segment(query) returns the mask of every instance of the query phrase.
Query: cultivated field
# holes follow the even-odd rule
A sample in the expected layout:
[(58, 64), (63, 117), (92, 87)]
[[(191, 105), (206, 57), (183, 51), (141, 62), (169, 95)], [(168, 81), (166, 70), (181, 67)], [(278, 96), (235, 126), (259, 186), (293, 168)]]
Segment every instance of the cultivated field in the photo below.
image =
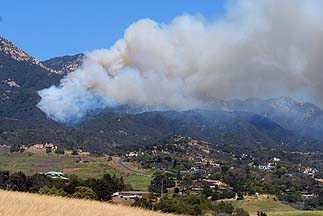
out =
[(161, 216), (172, 215), (170, 214), (166, 214), (129, 207), (122, 206), (118, 205), (95, 201), (82, 200), (74, 199), (68, 199), (60, 197), (56, 197), (25, 193), (4, 191), (0, 190), (0, 216), (102, 216), (106, 215), (113, 216)]

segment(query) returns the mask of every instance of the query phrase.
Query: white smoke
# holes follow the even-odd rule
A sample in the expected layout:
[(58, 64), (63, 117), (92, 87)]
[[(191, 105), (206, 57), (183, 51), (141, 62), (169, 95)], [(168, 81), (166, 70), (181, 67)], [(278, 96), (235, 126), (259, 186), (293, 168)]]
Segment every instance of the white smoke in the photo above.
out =
[(321, 102), (320, 94), (323, 89), (323, 12), (323, 1), (309, 0), (282, 0), (278, 1), (268, 0), (242, 0), (229, 5), (226, 14), (213, 22), (209, 22), (202, 18), (188, 15), (177, 17), (169, 24), (161, 24), (149, 19), (140, 20), (131, 25), (126, 31), (123, 39), (117, 41), (111, 49), (102, 49), (87, 53), (81, 68), (67, 75), (61, 82), (60, 86), (54, 86), (40, 91), (41, 101), (37, 106), (51, 118), (64, 123), (75, 122), (83, 118), (88, 113), (94, 110), (126, 104), (132, 104), (150, 106), (164, 106), (174, 109), (186, 109), (204, 107), (208, 100), (215, 98), (232, 98), (265, 97), (283, 95), (294, 95), (301, 94)]

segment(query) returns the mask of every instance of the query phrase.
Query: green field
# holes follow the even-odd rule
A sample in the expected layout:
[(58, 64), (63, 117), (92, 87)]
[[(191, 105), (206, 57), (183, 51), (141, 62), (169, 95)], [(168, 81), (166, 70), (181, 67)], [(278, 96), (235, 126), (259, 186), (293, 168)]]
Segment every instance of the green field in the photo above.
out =
[(286, 212), (267, 212), (268, 216), (323, 216), (323, 211), (288, 211)]
[(257, 215), (257, 211), (261, 211), (265, 212), (268, 216), (320, 216), (318, 215), (323, 216), (323, 211), (301, 211), (281, 202), (274, 199), (273, 196), (269, 195), (261, 195), (257, 196), (253, 196), (247, 197), (243, 200), (239, 201), (231, 201), (235, 206), (240, 207), (244, 209), (249, 212), (251, 216), (255, 216)]
[[(54, 170), (63, 172), (67, 174), (74, 174), (80, 177), (85, 179), (90, 177), (99, 178), (107, 173), (111, 175), (123, 176), (125, 183), (131, 184), (134, 190), (146, 190), (151, 180), (151, 176), (132, 174), (127, 174), (120, 171), (116, 170), (109, 166), (106, 157), (95, 157), (87, 155), (83, 155), (73, 156), (67, 154), (63, 155), (39, 153), (0, 153), (0, 170), (7, 170), (11, 172), (16, 172), (21, 171), (27, 174), (27, 175), (31, 175), (40, 172), (46, 172)], [(87, 161), (86, 163), (82, 162), (76, 162), (80, 160)], [(149, 173), (152, 171), (148, 171)]]

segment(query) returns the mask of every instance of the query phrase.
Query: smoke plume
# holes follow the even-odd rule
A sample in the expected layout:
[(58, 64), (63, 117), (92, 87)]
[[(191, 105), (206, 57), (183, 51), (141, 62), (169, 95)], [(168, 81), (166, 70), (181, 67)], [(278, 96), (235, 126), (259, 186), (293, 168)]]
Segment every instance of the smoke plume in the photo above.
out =
[(157, 107), (162, 106), (174, 109), (186, 109), (207, 107), (208, 102), (214, 98), (226, 99), (230, 98), (269, 97), (281, 95), (302, 95), (319, 103), (323, 101), (320, 95), (323, 89), (323, 12), (323, 1), (283, 0), (278, 1), (266, 0), (243, 0), (228, 4), (226, 12), (223, 16), (213, 21), (207, 21), (203, 17), (187, 15), (177, 17), (170, 24), (158, 23), (149, 19), (143, 19), (134, 23), (126, 29), (124, 37), (118, 41), (109, 49), (101, 49), (86, 53), (82, 67), (63, 78), (59, 86), (54, 86), (40, 91), (41, 100), (37, 106), (54, 120), (65, 123), (77, 122), (91, 111), (126, 104)]

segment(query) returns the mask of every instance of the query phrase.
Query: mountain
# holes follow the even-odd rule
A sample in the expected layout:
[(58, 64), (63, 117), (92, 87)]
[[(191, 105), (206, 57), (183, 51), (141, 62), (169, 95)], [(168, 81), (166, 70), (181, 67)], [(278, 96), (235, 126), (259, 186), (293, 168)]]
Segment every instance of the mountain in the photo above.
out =
[(47, 67), (53, 69), (59, 73), (62, 74), (66, 74), (71, 72), (77, 69), (81, 66), (84, 55), (82, 54), (76, 54), (78, 55), (68, 56), (57, 57), (41, 62), (41, 63)]
[(301, 137), (293, 132), (286, 129), (271, 120), (260, 115), (244, 112), (232, 112), (212, 110), (193, 110), (189, 111), (144, 112), (140, 114), (132, 115), (104, 112), (93, 118), (88, 120), (81, 125), (81, 129), (105, 132), (112, 132), (116, 134), (118, 138), (123, 138), (122, 142), (126, 144), (145, 143), (155, 142), (162, 137), (173, 135), (180, 135), (189, 136), (207, 141), (217, 145), (222, 143), (243, 146), (253, 148), (261, 147), (276, 148), (293, 151), (315, 151), (323, 147), (322, 142), (308, 137)]
[(44, 117), (44, 114), (37, 108), (35, 106), (40, 99), (37, 93), (38, 90), (48, 87), (54, 84), (58, 84), (63, 75), (57, 73), (53, 70), (46, 67), (40, 61), (18, 48), (11, 42), (0, 36), (0, 117), (19, 118), (25, 119), (26, 118), (31, 118), (35, 115)]
[(230, 100), (226, 101), (222, 100), (217, 100), (213, 101), (212, 106), (213, 108), (222, 110), (231, 111), (239, 111), (250, 112), (262, 115), (276, 122), (287, 129), (294, 131), (304, 136), (310, 136), (314, 138), (323, 140), (323, 111), (317, 106), (311, 103), (298, 102), (289, 97), (279, 97), (281, 98), (276, 98), (264, 100), (260, 99), (234, 100)]
[(0, 51), (2, 54), (19, 62), (24, 62), (36, 65), (45, 70), (46, 70), (51, 73), (57, 73), (57, 71), (56, 71), (51, 68), (47, 67), (38, 60), (35, 58), (31, 56), (24, 51), (17, 47), (10, 41), (0, 36)]
[(40, 110), (36, 106), (40, 99), (37, 91), (50, 86), (59, 84), (60, 79), (67, 73), (79, 67), (81, 63), (82, 55), (58, 57), (42, 62), (31, 56), (4, 38), (0, 36), (0, 144), (12, 145), (22, 143), (27, 144), (51, 142), (70, 148), (82, 147), (93, 152), (105, 152), (112, 149), (136, 145), (140, 146), (157, 142), (167, 136), (176, 134), (194, 137), (216, 144), (223, 143), (255, 148), (262, 147), (278, 148), (286, 150), (309, 151), (323, 150), (323, 143), (306, 135), (320, 134), (322, 118), (322, 111), (313, 104), (297, 102), (288, 98), (284, 98), (265, 100), (251, 99), (244, 101), (240, 100), (222, 101), (218, 100), (211, 104), (214, 110), (206, 110), (143, 112), (145, 108), (140, 109), (142, 113), (137, 114), (133, 113), (128, 114), (107, 109), (98, 114), (94, 114), (79, 125), (72, 127), (60, 124), (50, 119)]

